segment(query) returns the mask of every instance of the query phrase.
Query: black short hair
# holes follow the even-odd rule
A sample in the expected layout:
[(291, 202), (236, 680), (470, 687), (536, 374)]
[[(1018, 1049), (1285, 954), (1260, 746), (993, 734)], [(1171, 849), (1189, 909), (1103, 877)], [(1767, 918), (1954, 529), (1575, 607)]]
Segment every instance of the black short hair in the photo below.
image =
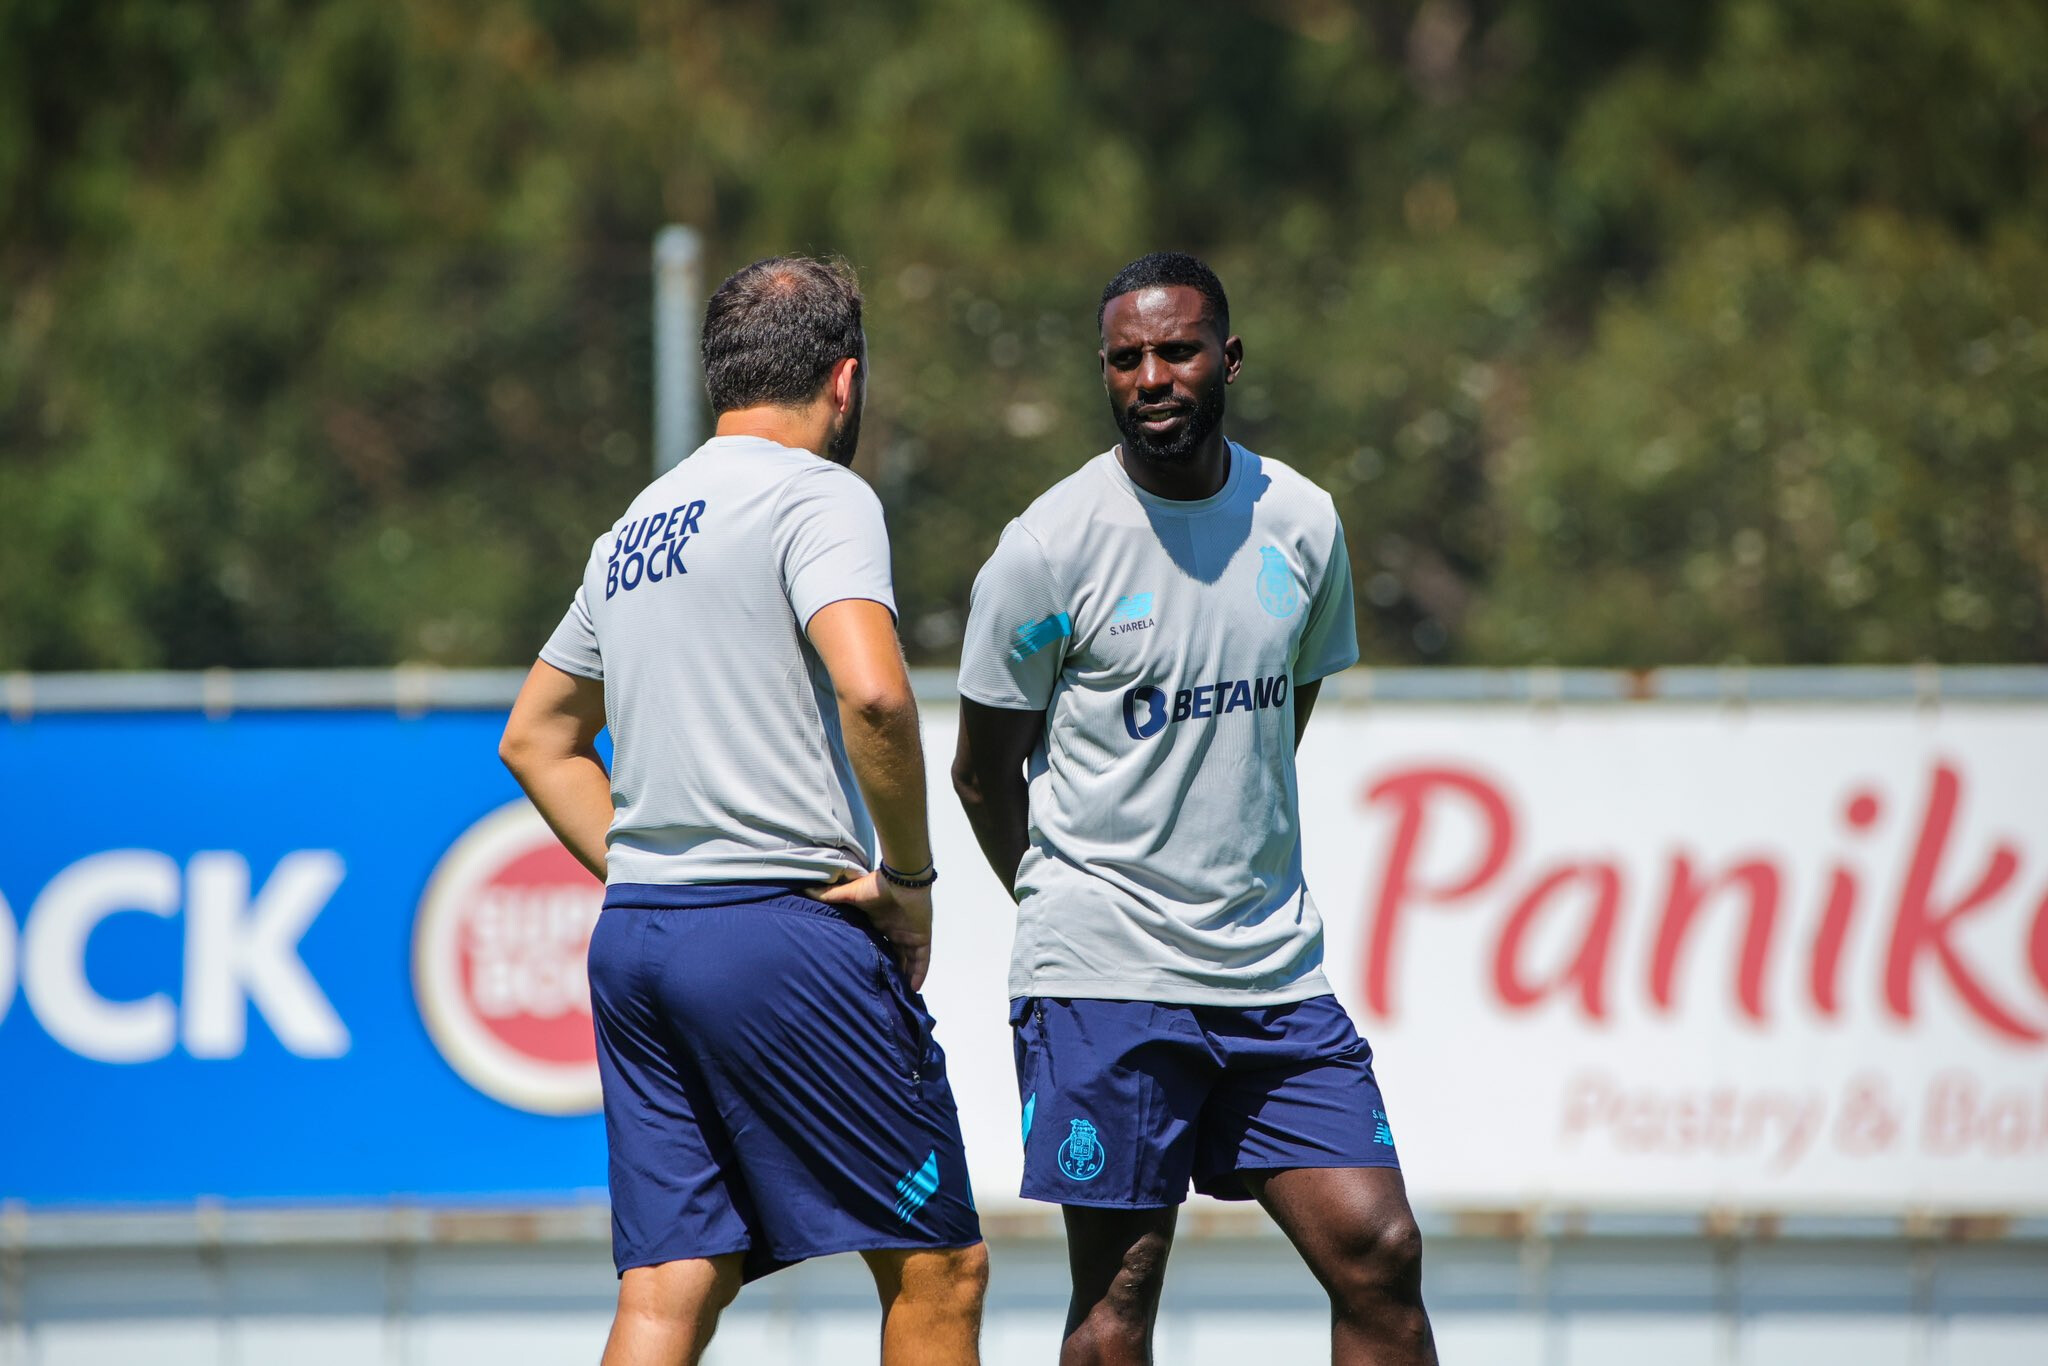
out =
[(1207, 303), (1207, 315), (1222, 336), (1230, 334), (1229, 308), (1224, 288), (1213, 270), (1199, 258), (1180, 252), (1155, 252), (1139, 258), (1121, 269), (1104, 289), (1098, 308), (1098, 334), (1109, 302), (1122, 295), (1153, 286), (1183, 286), (1196, 289)]
[(700, 342), (704, 383), (713, 414), (760, 405), (799, 406), (812, 400), (825, 384), (834, 365), (846, 358), (863, 356), (862, 298), (853, 268), (843, 260), (785, 256), (758, 261), (734, 273), (721, 284), (708, 302)]

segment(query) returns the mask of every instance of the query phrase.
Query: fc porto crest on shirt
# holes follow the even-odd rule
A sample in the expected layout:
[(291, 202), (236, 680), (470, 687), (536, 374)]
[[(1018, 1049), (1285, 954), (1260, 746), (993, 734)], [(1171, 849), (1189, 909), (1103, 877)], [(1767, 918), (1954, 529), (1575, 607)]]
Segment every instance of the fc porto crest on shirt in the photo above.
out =
[(1300, 607), (1300, 589), (1282, 553), (1277, 547), (1268, 546), (1260, 548), (1261, 564), (1256, 583), (1257, 596), (1263, 609), (1273, 617), (1284, 619), (1292, 616)]
[(1070, 1132), (1058, 1150), (1058, 1162), (1062, 1173), (1070, 1179), (1079, 1182), (1089, 1181), (1099, 1175), (1105, 1163), (1105, 1156), (1094, 1125), (1087, 1118), (1076, 1118), (1070, 1121)]

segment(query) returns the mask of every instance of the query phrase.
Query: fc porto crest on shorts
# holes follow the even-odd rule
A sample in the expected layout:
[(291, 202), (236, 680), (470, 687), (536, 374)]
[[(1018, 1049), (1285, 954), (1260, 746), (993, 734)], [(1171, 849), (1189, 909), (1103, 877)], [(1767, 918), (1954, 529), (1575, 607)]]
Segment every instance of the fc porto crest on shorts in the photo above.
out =
[(1070, 1123), (1070, 1133), (1058, 1149), (1058, 1163), (1063, 1174), (1073, 1181), (1084, 1182), (1091, 1180), (1100, 1174), (1106, 1160), (1094, 1123), (1085, 1118), (1075, 1118)]
[(1282, 553), (1276, 546), (1260, 547), (1261, 566), (1256, 583), (1257, 596), (1263, 609), (1273, 617), (1284, 619), (1292, 616), (1300, 606), (1300, 588)]

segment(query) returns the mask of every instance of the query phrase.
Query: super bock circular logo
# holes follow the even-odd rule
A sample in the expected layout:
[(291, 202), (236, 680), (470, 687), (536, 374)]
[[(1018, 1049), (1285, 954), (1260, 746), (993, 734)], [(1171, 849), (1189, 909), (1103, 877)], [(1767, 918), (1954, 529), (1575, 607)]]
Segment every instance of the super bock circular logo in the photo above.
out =
[(1260, 548), (1261, 564), (1256, 583), (1256, 588), (1260, 604), (1267, 613), (1277, 618), (1291, 617), (1300, 606), (1300, 590), (1293, 574), (1280, 550), (1274, 546)]
[(601, 1104), (586, 964), (588, 940), (602, 906), (603, 888), (562, 846), (528, 802), (522, 799), (490, 812), (461, 835), (443, 856), (428, 883), (414, 926), (413, 980), (416, 999), (429, 1035), (448, 1064), (473, 1087), (506, 1104), (533, 1113), (564, 1115), (594, 1112)]
[(1104, 1165), (1104, 1153), (1094, 1125), (1086, 1118), (1077, 1118), (1070, 1121), (1070, 1133), (1058, 1149), (1058, 1160), (1061, 1171), (1070, 1179), (1079, 1182), (1091, 1180), (1099, 1175)]

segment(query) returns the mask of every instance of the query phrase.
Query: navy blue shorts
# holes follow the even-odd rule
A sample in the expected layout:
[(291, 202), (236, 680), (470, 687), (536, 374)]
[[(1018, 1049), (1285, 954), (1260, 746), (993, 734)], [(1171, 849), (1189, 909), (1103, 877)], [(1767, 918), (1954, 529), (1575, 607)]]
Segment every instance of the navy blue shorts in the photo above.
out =
[(1295, 1003), (1248, 1008), (1091, 999), (1027, 998), (1013, 1001), (1011, 1014), (1024, 1129), (1023, 1197), (1062, 1204), (1116, 1208), (1155, 1208), (1184, 1203), (1189, 1189), (1224, 1199), (1250, 1199), (1243, 1173), (1298, 1168), (1399, 1167), (1370, 1048), (1333, 995)]
[(620, 1269), (741, 1252), (748, 1281), (809, 1257), (844, 1251), (965, 1246), (980, 1239), (954, 1100), (929, 1016), (867, 921), (779, 886), (613, 886), (590, 941), (589, 972), (609, 1150), (615, 1262)]

